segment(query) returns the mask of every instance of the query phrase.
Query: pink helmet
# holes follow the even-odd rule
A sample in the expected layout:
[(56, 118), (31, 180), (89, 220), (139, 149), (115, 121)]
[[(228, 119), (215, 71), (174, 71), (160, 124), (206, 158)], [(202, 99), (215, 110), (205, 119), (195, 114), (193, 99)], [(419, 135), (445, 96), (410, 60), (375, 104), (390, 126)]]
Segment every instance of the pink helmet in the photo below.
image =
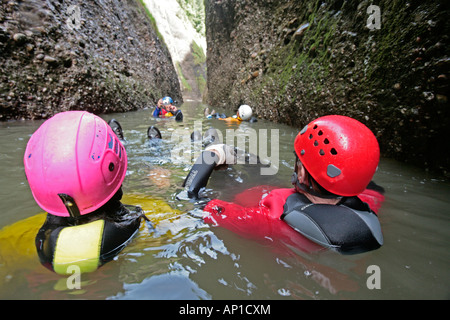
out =
[(125, 177), (127, 166), (127, 157), (125, 149), (117, 137), (104, 120), (97, 116), (84, 111), (69, 111), (57, 114), (42, 124), (38, 130), (30, 137), (24, 156), (25, 172), (34, 198), (41, 208), (53, 215), (66, 217), (72, 216), (71, 207), (75, 208), (78, 213), (82, 215), (87, 214), (99, 208), (112, 198), (119, 189)]

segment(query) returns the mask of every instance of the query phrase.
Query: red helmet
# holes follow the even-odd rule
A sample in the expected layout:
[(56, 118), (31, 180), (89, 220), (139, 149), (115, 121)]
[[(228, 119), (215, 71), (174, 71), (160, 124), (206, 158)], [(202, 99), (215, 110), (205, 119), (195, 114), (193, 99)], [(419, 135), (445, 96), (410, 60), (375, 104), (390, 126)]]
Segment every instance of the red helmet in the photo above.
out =
[(325, 189), (334, 194), (344, 196), (355, 196), (362, 192), (370, 182), (377, 168), (380, 155), (378, 143), (376, 138), (369, 128), (357, 120), (345, 116), (331, 115), (318, 118), (303, 128), (296, 138), (294, 144), (295, 152), (306, 169), (315, 180)]

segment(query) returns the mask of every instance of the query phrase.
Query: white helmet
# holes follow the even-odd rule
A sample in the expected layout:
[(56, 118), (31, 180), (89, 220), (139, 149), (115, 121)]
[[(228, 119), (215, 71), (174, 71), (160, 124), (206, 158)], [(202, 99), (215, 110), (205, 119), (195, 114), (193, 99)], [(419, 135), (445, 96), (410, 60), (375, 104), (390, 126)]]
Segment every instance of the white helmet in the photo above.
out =
[(241, 105), (238, 110), (238, 115), (241, 119), (245, 121), (245, 120), (249, 120), (252, 116), (252, 110), (250, 106), (246, 105)]

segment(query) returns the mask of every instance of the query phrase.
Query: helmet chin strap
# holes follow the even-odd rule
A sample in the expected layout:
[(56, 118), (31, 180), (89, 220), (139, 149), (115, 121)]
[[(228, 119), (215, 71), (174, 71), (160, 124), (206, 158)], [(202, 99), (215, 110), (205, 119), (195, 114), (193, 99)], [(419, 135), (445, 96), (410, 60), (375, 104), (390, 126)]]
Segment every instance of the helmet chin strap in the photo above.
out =
[(62, 201), (66, 208), (70, 216), (74, 221), (76, 224), (76, 222), (81, 216), (78, 206), (77, 206), (75, 201), (72, 197), (68, 195), (63, 193), (59, 193), (58, 195)]
[(323, 197), (322, 196), (314, 190), (311, 185), (307, 185), (303, 183), (300, 183), (298, 179), (298, 175), (297, 172), (294, 172), (291, 179), (291, 182), (295, 187), (298, 192), (305, 192), (315, 196)]

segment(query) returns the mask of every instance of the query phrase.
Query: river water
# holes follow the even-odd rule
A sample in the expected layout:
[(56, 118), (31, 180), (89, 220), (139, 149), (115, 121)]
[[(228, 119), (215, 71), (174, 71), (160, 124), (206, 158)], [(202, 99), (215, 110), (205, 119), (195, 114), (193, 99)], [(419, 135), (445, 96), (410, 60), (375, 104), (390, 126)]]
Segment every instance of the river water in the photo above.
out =
[[(123, 125), (129, 164), (123, 187), (125, 196), (123, 203), (141, 204), (154, 226), (154, 230), (143, 225), (136, 237), (116, 258), (93, 273), (82, 274), (80, 289), (68, 287), (68, 278), (54, 274), (40, 265), (33, 244), (34, 233), (42, 222), (41, 210), (34, 202), (25, 178), (22, 159), (27, 140), (43, 121), (21, 121), (0, 123), (0, 169), (2, 180), (0, 187), (0, 202), (3, 208), (0, 220), (0, 299), (289, 299), (450, 299), (450, 255), (447, 246), (450, 242), (450, 183), (418, 169), (389, 159), (382, 158), (374, 180), (386, 189), (386, 199), (379, 213), (385, 245), (376, 251), (348, 256), (326, 250), (307, 252), (286, 246), (283, 250), (267, 241), (263, 242), (245, 238), (221, 227), (202, 222), (200, 209), (191, 202), (177, 200), (176, 195), (182, 190), (181, 185), (202, 146), (191, 143), (189, 137), (193, 130), (205, 131), (213, 125), (226, 138), (232, 134), (244, 136), (257, 132), (258, 145), (265, 145), (276, 175), (260, 175), (260, 167), (239, 164), (225, 170), (213, 172), (207, 191), (209, 197), (231, 200), (236, 194), (250, 187), (264, 184), (290, 188), (290, 179), (294, 164), (292, 144), (299, 129), (262, 120), (233, 126), (217, 119), (205, 119), (203, 115), (204, 104), (187, 101), (182, 107), (184, 114), (184, 122), (152, 119), (150, 109), (127, 113), (102, 115), (105, 120), (115, 118)], [(152, 143), (146, 139), (147, 127), (154, 124), (162, 131), (163, 141)], [(259, 129), (267, 129), (267, 139)], [(379, 288), (371, 288), (370, 283), (377, 283)]]

